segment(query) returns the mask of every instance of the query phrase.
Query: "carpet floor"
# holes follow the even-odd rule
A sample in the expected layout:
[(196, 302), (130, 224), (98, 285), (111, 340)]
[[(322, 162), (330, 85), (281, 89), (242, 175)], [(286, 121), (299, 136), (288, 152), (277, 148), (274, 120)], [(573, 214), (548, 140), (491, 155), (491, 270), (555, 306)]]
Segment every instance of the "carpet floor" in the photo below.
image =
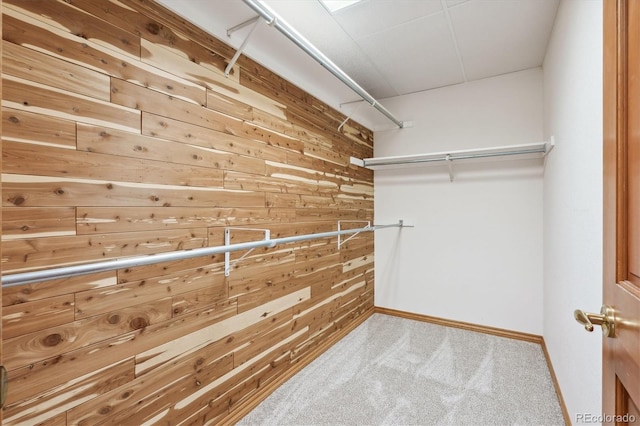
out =
[(541, 346), (537, 344), (380, 314), (375, 314), (286, 382), (237, 424), (246, 426), (261, 425), (549, 425), (564, 425), (561, 409)]

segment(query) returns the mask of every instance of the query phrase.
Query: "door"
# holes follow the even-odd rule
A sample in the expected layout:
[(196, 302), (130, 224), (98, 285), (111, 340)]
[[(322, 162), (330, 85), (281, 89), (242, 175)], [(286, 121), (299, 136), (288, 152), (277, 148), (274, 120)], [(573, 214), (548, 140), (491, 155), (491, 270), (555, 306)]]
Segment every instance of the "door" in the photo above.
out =
[(615, 318), (615, 335), (611, 338), (603, 338), (603, 399), (604, 423), (623, 424), (640, 424), (640, 150), (640, 0), (604, 0), (604, 221), (604, 263), (603, 294), (604, 304), (612, 307)]

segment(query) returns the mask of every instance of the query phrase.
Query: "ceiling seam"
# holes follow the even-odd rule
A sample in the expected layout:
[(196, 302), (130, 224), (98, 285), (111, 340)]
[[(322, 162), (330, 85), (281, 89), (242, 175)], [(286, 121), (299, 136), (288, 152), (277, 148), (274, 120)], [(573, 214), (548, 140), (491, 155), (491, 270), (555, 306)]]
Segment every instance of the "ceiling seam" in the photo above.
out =
[[(374, 69), (379, 79), (383, 81), (390, 89), (394, 91), (394, 96), (398, 96), (400, 93), (394, 85), (384, 75), (373, 60), (364, 50), (361, 44), (345, 29), (343, 25), (339, 20), (335, 18), (335, 13), (331, 13), (324, 4), (323, 0), (318, 0), (318, 1), (326, 11), (330, 18), (341, 28), (345, 35), (347, 37), (359, 48), (362, 55), (366, 58), (369, 63), (370, 68)], [(344, 105), (357, 102), (361, 102), (361, 99), (340, 103), (340, 108)], [(352, 7), (365, 2), (366, 0), (359, 3), (351, 5), (346, 8)]]
[(445, 0), (440, 0), (441, 5), (444, 13), (452, 40), (454, 45), (454, 48), (459, 64), (463, 79), (465, 83), (468, 81), (465, 68), (459, 48), (457, 39), (451, 18), (450, 16), (448, 7)]

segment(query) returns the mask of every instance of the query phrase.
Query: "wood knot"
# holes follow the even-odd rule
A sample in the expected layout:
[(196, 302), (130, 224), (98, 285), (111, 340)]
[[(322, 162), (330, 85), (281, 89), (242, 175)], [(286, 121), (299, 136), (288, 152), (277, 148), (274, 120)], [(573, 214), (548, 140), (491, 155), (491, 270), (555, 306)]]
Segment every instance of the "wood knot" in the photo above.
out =
[(116, 314), (113, 315), (110, 315), (107, 320), (110, 324), (114, 325), (120, 322), (120, 316)]
[(148, 326), (149, 325), (148, 320), (142, 317), (136, 317), (130, 321), (130, 328), (134, 330), (141, 329), (142, 329)]
[(147, 24), (146, 28), (150, 33), (155, 35), (159, 34), (160, 30), (160, 26), (156, 23), (152, 22)]
[(17, 117), (13, 116), (10, 116), (8, 119), (9, 122), (16, 124), (20, 122), (20, 121)]
[(17, 196), (10, 199), (9, 200), (11, 203), (17, 206), (21, 205), (26, 201), (24, 197), (20, 196)]
[(48, 347), (52, 347), (58, 345), (63, 340), (61, 335), (56, 333), (48, 335), (44, 338), (42, 343), (46, 346)]

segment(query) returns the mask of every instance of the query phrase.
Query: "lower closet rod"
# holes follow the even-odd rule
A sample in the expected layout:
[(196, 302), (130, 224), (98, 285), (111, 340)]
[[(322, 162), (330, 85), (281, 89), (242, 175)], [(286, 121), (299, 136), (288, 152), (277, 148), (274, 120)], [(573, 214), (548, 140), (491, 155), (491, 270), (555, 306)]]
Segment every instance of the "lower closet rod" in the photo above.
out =
[(150, 255), (104, 261), (37, 271), (12, 274), (2, 277), (2, 287), (9, 287), (55, 279), (65, 278), (120, 269), (191, 258), (262, 247), (273, 247), (280, 244), (332, 237), (340, 235), (371, 231), (392, 227), (404, 227), (401, 219), (398, 223), (387, 225), (376, 225), (367, 227), (280, 238), (219, 246), (169, 252)]

